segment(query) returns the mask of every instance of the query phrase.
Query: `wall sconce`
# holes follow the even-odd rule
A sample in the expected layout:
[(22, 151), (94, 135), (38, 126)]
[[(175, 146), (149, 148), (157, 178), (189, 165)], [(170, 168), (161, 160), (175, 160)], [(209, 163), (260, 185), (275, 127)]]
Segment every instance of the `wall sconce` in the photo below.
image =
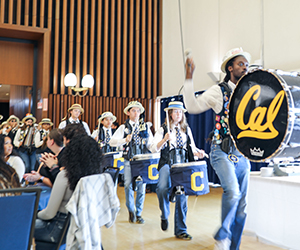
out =
[[(75, 74), (73, 73), (68, 73), (64, 78), (64, 85), (76, 93), (74, 95), (72, 91), (72, 94), (73, 96), (77, 96), (84, 97), (87, 93), (89, 89), (93, 87), (94, 83), (94, 79), (92, 75), (88, 74), (83, 77), (81, 81), (81, 83), (82, 87), (75, 87), (77, 83), (77, 78)], [(83, 92), (83, 94), (81, 94), (79, 93)]]

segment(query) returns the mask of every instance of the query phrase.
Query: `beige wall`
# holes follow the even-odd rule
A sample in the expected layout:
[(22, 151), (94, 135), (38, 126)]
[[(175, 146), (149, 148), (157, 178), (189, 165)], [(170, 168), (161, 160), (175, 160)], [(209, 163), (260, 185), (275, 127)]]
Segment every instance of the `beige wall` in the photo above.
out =
[(208, 0), (163, 0), (163, 75), (162, 96), (168, 96), (177, 94), (184, 80), (184, 72), (180, 29), (179, 24), (179, 11), (178, 2), (181, 2), (181, 11), (184, 49), (191, 48), (194, 60), (196, 64), (196, 70), (194, 76), (196, 90), (204, 90), (216, 83), (206, 74), (209, 72), (218, 72), (224, 55), (230, 48), (241, 47), (252, 55), (252, 63), (256, 60), (261, 60), (264, 64), (264, 68), (275, 68), (288, 71), (289, 70), (300, 69), (300, 0)]

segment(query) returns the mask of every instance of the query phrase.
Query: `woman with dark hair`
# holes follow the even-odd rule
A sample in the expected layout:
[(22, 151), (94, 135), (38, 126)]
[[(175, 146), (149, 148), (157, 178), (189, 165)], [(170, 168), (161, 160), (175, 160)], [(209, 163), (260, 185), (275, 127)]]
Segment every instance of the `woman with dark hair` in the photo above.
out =
[(18, 176), (15, 170), (7, 164), (6, 163), (1, 156), (0, 161), (0, 189), (4, 189), (15, 188), (20, 187), (20, 184)]
[(7, 135), (1, 134), (0, 137), (0, 158), (14, 169), (15, 169), (19, 179), (19, 183), (20, 183), (22, 179), (25, 172), (25, 165), (23, 161), (22, 160), (13, 149), (13, 147), (11, 139)]
[[(62, 165), (65, 166), (59, 173), (53, 186), (48, 205), (44, 210), (38, 212), (37, 217), (34, 238), (39, 241), (55, 243), (59, 240), (58, 238), (61, 233), (62, 226), (67, 216), (67, 212), (65, 206), (69, 200), (76, 185), (80, 178), (86, 176), (100, 173), (100, 163), (101, 155), (100, 150), (96, 141), (84, 132), (86, 135), (75, 136), (69, 142), (64, 150), (64, 153), (62, 159)], [(47, 250), (44, 246), (42, 250)], [(37, 250), (38, 249), (38, 242), (37, 245)]]
[(69, 186), (72, 191), (75, 189), (77, 183), (81, 177), (90, 175), (95, 174), (100, 174), (101, 151), (96, 141), (89, 136), (85, 135), (84, 136), (76, 136), (70, 141), (65, 149), (64, 154), (62, 158), (62, 162), (65, 167), (66, 173), (68, 180)]
[(68, 124), (65, 128), (61, 130), (64, 138), (64, 145), (66, 146), (69, 141), (74, 137), (78, 135), (86, 135), (86, 131), (82, 125), (80, 124), (76, 124), (76, 123), (74, 124)]

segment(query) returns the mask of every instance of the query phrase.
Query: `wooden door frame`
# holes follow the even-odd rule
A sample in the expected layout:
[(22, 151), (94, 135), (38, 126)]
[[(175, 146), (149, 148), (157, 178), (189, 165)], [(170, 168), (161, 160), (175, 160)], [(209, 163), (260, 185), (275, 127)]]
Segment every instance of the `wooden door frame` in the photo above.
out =
[[(0, 24), (0, 37), (3, 37), (17, 39), (32, 40), (37, 42), (37, 51), (33, 52), (37, 54), (37, 61), (35, 66), (36, 68), (36, 76), (34, 76), (35, 80), (32, 82), (36, 85), (32, 88), (37, 90), (33, 94), (36, 101), (32, 106), (33, 108), (32, 112), (39, 121), (44, 117), (48, 117), (48, 96), (50, 88), (49, 76), (50, 72), (50, 33), (49, 29), (45, 29), (36, 27), (31, 27), (18, 25), (6, 24)], [(37, 109), (37, 105), (38, 101), (42, 103), (42, 109)]]

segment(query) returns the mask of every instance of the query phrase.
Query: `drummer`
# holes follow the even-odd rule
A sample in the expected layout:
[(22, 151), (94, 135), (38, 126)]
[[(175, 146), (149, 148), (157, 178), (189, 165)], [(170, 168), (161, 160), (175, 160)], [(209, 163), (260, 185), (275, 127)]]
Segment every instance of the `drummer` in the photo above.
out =
[(91, 134), (89, 127), (87, 123), (81, 120), (79, 120), (79, 116), (83, 114), (84, 112), (84, 110), (80, 104), (73, 104), (68, 110), (68, 114), (63, 118), (61, 123), (60, 123), (58, 128), (61, 129), (63, 129), (67, 126), (65, 125), (71, 124), (78, 123), (82, 124), (86, 131), (88, 135), (92, 135)]
[[(155, 134), (151, 149), (152, 153), (161, 151), (161, 157), (158, 164), (159, 176), (156, 192), (158, 197), (161, 213), (161, 229), (165, 232), (168, 228), (168, 217), (170, 213), (170, 204), (169, 199), (171, 188), (170, 172), (171, 162), (176, 163), (181, 163), (195, 161), (195, 159), (204, 157), (205, 152), (196, 148), (193, 138), (191, 130), (187, 123), (184, 113), (187, 110), (183, 108), (183, 103), (179, 101), (174, 101), (169, 103), (168, 107), (164, 109), (167, 115), (165, 123), (159, 128)], [(176, 200), (174, 222), (175, 229), (174, 231), (176, 238), (187, 240), (191, 240), (192, 236), (187, 233), (186, 217), (187, 213), (187, 197), (185, 194), (175, 195), (175, 202)]]
[(241, 155), (233, 145), (229, 147), (231, 141), (228, 129), (228, 104), (231, 93), (240, 78), (247, 73), (251, 57), (249, 53), (243, 51), (242, 48), (236, 48), (227, 52), (222, 62), (221, 69), (226, 75), (223, 82), (218, 85), (214, 85), (196, 98), (194, 94), (193, 80), (192, 79), (195, 66), (192, 58), (187, 58), (186, 63), (186, 78), (183, 91), (184, 100), (189, 113), (201, 113), (211, 108), (215, 111), (215, 126), (213, 130), (210, 158), (211, 164), (219, 178), (223, 189), (222, 206), (222, 224), (214, 237), (216, 241), (215, 244), (215, 249), (239, 249), (242, 234), (246, 218), (247, 195), (250, 166), (250, 162)]
[(134, 192), (132, 188), (131, 180), (132, 180), (131, 174), (130, 161), (134, 155), (141, 154), (150, 153), (149, 149), (153, 139), (153, 136), (147, 124), (140, 118), (140, 114), (144, 112), (144, 108), (140, 102), (136, 101), (130, 101), (124, 111), (124, 113), (129, 117), (124, 124), (120, 125), (119, 127), (113, 135), (110, 141), (110, 146), (115, 147), (123, 146), (124, 168), (124, 185), (126, 201), (126, 205), (129, 212), (129, 222), (134, 223), (143, 224), (144, 220), (141, 215), (143, 208), (145, 196), (145, 192), (146, 184), (143, 183), (143, 181), (136, 181), (137, 192), (136, 197), (135, 208), (134, 201)]
[(97, 135), (95, 138), (95, 139), (98, 143), (99, 144), (102, 151), (102, 153), (106, 153), (116, 151), (116, 148), (109, 145), (109, 142), (111, 138), (115, 131), (115, 129), (112, 129), (112, 125), (115, 120), (116, 122), (116, 117), (110, 112), (109, 111), (102, 113), (102, 114), (98, 120), (98, 124)]

